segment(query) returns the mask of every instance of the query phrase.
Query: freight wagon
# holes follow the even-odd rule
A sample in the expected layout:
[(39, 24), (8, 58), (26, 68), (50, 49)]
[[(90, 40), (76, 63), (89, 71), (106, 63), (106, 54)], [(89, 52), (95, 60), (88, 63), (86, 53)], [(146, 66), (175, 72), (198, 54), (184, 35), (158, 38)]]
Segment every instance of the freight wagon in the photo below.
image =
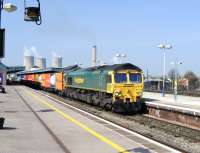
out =
[[(40, 70), (28, 71), (18, 72), (17, 74), (20, 79), (21, 77), (21, 80), (20, 80), (22, 84), (35, 88), (40, 89), (51, 91), (62, 91), (64, 86), (63, 77), (63, 69), (59, 68), (47, 68), (49, 69)], [(58, 80), (60, 81), (55, 81)]]

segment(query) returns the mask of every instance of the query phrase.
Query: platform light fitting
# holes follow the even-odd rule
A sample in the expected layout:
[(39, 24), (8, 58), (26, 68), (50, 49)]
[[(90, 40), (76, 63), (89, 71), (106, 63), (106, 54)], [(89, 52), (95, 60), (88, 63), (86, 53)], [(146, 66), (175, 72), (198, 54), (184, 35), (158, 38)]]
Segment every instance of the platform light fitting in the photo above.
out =
[(164, 47), (164, 45), (163, 44), (159, 44), (157, 47), (161, 49), (165, 48)]
[(36, 22), (37, 25), (40, 25), (42, 22), (40, 7), (40, 2), (41, 1), (37, 0), (38, 3), (37, 6), (26, 6), (26, 0), (24, 3), (24, 20), (27, 21)]
[(120, 57), (120, 54), (118, 53), (117, 52), (116, 57)]
[(157, 47), (161, 49), (172, 49), (172, 45), (168, 44), (159, 44)]
[(170, 62), (170, 64), (175, 65), (182, 65), (184, 63), (182, 62)]
[(121, 57), (125, 57), (124, 58), (128, 56), (125, 54), (121, 54)]
[(167, 49), (172, 49), (172, 45), (168, 44), (164, 47)]
[(35, 7), (28, 7), (26, 8), (25, 9), (25, 21), (39, 21), (40, 12), (39, 8)]
[(8, 4), (4, 4), (3, 9), (4, 10), (8, 12), (13, 12), (17, 10), (17, 7), (14, 5), (10, 3), (6, 3)]

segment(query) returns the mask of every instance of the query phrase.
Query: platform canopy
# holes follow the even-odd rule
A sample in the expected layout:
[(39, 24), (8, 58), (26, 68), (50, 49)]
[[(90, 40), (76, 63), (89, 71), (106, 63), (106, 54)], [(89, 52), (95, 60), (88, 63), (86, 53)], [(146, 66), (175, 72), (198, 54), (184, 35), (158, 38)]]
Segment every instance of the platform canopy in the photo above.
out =
[(0, 85), (5, 84), (6, 84), (6, 80), (7, 76), (6, 78), (7, 72), (7, 66), (5, 65), (1, 62), (0, 63)]
[(1, 62), (0, 63), (0, 71), (7, 71), (7, 66)]

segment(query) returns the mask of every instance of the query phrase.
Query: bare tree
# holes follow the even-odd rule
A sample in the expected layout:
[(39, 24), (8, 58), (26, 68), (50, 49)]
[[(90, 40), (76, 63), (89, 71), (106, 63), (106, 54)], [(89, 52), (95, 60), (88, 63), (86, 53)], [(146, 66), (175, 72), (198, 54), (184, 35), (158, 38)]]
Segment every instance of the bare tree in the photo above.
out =
[(189, 90), (194, 90), (198, 88), (199, 88), (200, 83), (199, 79), (194, 72), (190, 71), (189, 71), (185, 73), (184, 78), (187, 78), (189, 82)]
[(171, 80), (172, 81), (176, 80), (175, 79), (176, 70), (175, 69), (171, 69), (168, 73), (168, 76)]

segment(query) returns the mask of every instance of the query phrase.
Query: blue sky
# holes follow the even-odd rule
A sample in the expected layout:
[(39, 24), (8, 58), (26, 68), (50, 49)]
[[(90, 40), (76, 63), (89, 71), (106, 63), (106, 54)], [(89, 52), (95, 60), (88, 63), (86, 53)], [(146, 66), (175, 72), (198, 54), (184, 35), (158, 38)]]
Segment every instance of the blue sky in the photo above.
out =
[[(168, 72), (174, 66), (170, 65), (170, 61), (178, 60), (184, 63), (178, 68), (182, 74), (187, 70), (191, 70), (200, 75), (200, 64), (199, 60), (200, 56), (200, 9), (199, 11), (200, 1), (196, 0), (185, 1), (181, 0), (122, 0), (75, 0), (71, 1), (63, 0), (58, 0), (54, 1), (48, 0), (41, 0), (43, 24), (37, 27), (35, 23), (28, 23), (23, 21), (23, 0), (9, 0), (18, 6), (18, 10), (14, 13), (3, 12), (2, 21), (2, 26), (6, 28), (6, 57), (3, 61), (8, 65), (23, 65), (24, 46), (28, 47), (35, 46), (39, 54), (48, 60), (47, 64), (50, 65), (52, 56), (52, 51), (63, 57), (63, 65), (70, 65), (78, 62), (87, 66), (91, 64), (91, 46), (96, 44), (98, 48), (98, 59), (107, 63), (111, 63), (113, 58), (116, 53), (123, 53), (127, 55), (126, 61), (140, 66), (146, 72), (147, 68), (150, 74), (157, 75), (162, 74), (163, 64), (162, 66), (163, 56), (162, 51), (157, 48), (158, 44), (163, 42), (173, 44), (173, 49), (168, 51), (166, 63)], [(32, 0), (26, 0), (31, 3)]]

